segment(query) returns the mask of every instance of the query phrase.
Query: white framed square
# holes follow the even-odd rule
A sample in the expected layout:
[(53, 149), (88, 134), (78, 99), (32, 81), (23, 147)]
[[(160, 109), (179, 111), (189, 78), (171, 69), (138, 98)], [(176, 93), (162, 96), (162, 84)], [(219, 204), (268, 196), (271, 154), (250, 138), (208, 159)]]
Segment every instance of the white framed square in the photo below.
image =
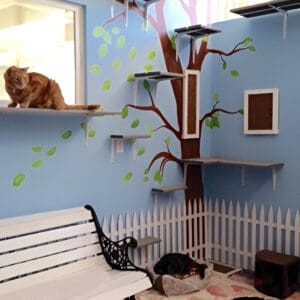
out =
[(262, 135), (275, 134), (279, 133), (279, 92), (279, 88), (274, 88), (270, 89), (244, 90), (244, 134)]
[(187, 69), (185, 72), (185, 76), (183, 80), (183, 101), (182, 132), (182, 139), (192, 139), (199, 138), (199, 125), (200, 103), (200, 71)]

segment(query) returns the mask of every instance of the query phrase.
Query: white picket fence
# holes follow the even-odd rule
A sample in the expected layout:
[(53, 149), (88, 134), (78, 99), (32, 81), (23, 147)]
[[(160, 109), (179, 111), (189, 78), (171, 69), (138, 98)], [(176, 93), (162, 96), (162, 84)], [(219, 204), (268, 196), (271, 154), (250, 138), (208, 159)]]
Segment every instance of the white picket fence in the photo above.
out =
[(164, 206), (154, 205), (153, 210), (145, 212), (141, 211), (131, 214), (103, 219), (102, 224), (104, 231), (114, 240), (129, 236), (133, 236), (138, 239), (148, 236), (153, 236), (161, 239), (160, 243), (147, 246), (133, 251), (132, 255), (136, 264), (143, 266), (150, 266), (164, 254), (170, 252), (188, 253), (195, 258), (202, 258), (214, 260), (231, 266), (254, 270), (254, 263), (255, 253), (263, 248), (289, 254), (300, 256), (300, 215), (298, 210), (292, 216), (291, 209), (287, 210), (284, 218), (280, 207), (275, 214), (272, 206), (266, 212), (263, 206), (258, 210), (255, 204), (250, 208), (246, 201), (242, 206), (238, 203), (234, 209), (233, 202), (226, 206), (225, 201), (206, 199), (202, 207), (201, 201), (191, 201), (187, 208), (184, 203), (175, 205), (170, 203)]

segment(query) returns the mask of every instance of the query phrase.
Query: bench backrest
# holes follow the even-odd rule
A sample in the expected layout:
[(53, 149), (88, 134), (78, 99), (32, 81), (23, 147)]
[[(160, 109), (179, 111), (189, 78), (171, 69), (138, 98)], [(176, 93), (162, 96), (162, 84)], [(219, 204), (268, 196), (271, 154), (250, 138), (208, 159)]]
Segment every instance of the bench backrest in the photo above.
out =
[(20, 285), (25, 287), (39, 281), (63, 275), (88, 268), (94, 265), (103, 264), (103, 268), (111, 269), (105, 261), (101, 249), (98, 236), (90, 210), (83, 208), (77, 208), (27, 216), (0, 220), (0, 295), (11, 288), (16, 284), (20, 287)]

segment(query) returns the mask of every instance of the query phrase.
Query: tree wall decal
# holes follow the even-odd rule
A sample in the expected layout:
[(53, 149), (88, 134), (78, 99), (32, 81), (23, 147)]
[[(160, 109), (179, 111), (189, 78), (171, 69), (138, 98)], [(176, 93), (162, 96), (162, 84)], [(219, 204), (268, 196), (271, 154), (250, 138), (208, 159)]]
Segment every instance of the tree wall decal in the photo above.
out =
[[(164, 169), (169, 162), (181, 163), (181, 159), (194, 158), (201, 158), (200, 143), (204, 125), (211, 129), (220, 127), (219, 117), (220, 113), (229, 114), (243, 114), (243, 109), (238, 109), (234, 111), (230, 111), (220, 107), (220, 98), (218, 94), (215, 94), (213, 104), (211, 110), (205, 113), (199, 120), (199, 138), (187, 139), (182, 139), (183, 117), (183, 79), (170, 80), (170, 82), (176, 103), (176, 110), (178, 126), (177, 128), (173, 126), (162, 112), (157, 105), (149, 82), (144, 79), (143, 86), (149, 98), (149, 105), (128, 104), (123, 108), (122, 117), (125, 118), (128, 116), (128, 109), (132, 109), (154, 113), (160, 120), (162, 124), (156, 129), (149, 128), (149, 133), (153, 133), (163, 128), (167, 129), (180, 142), (181, 150), (181, 157), (178, 157), (170, 151), (170, 137), (165, 139), (165, 149), (155, 155), (149, 163), (145, 171), (145, 176), (146, 180), (151, 169), (155, 163), (159, 163), (159, 170), (155, 172), (154, 180), (162, 184)], [(218, 55), (224, 72), (228, 70), (227, 57), (234, 55), (239, 52), (244, 51), (255, 51), (252, 38), (248, 37), (234, 45), (230, 51), (225, 51), (218, 49), (209, 48), (208, 44), (209, 38), (202, 38), (200, 46), (194, 55), (191, 38), (190, 42), (188, 63), (184, 67), (180, 57), (177, 59), (176, 50), (175, 35), (169, 35), (164, 10), (168, 0), (160, 0), (152, 4), (155, 11), (155, 17), (148, 15), (148, 26), (152, 26), (158, 34), (165, 63), (168, 72), (183, 74), (185, 69), (201, 71), (205, 58), (209, 55)], [(201, 167), (194, 165), (190, 165), (187, 170), (186, 183), (188, 187), (186, 191), (186, 199), (196, 199), (203, 198), (203, 184), (202, 180)], [(181, 7), (188, 17), (191, 25), (197, 24), (196, 7), (197, 0), (189, 0), (189, 1), (177, 0)], [(128, 8), (129, 12), (134, 12), (142, 18), (144, 13), (143, 7), (139, 1), (134, 0), (128, 3)], [(103, 23), (103, 28), (121, 18), (123, 18), (125, 24), (125, 7), (124, 11), (112, 17)], [(236, 70), (230, 70), (231, 76), (238, 77), (240, 73)], [(124, 6), (124, 0), (115, 0)], [(128, 81), (133, 81), (134, 77), (130, 76)], [(130, 55), (134, 55), (133, 49)], [(130, 29), (130, 19), (128, 26)]]

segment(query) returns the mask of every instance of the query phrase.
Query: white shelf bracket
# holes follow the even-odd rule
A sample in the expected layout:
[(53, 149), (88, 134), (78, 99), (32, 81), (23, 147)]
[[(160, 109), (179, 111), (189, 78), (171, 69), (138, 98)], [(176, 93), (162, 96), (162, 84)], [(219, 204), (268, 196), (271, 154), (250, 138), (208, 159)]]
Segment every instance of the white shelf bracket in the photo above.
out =
[(276, 168), (274, 167), (272, 167), (272, 183), (273, 191), (275, 191), (276, 187)]
[(129, 0), (125, 0), (125, 26), (127, 29), (128, 23), (128, 17), (129, 5), (128, 1), (129, 3)]
[(245, 184), (245, 166), (242, 166), (241, 169), (241, 186), (243, 186), (244, 188)]
[(114, 159), (115, 153), (123, 153), (124, 151), (124, 140), (120, 138), (112, 138), (111, 141), (111, 162), (114, 163)]
[(182, 35), (181, 33), (177, 33), (175, 37), (176, 53), (176, 61), (178, 61), (179, 52), (180, 44), (180, 40)]
[(114, 15), (114, 4), (115, 0), (111, 0), (110, 3), (110, 8), (111, 16), (113, 19)]
[(137, 154), (136, 139), (132, 139), (132, 156), (133, 160), (136, 160)]
[(287, 33), (287, 28), (288, 12), (286, 10), (279, 7), (273, 6), (275, 5), (270, 5), (270, 7), (276, 10), (281, 13), (282, 13), (283, 17), (283, 38), (285, 41)]
[(88, 121), (88, 116), (85, 115), (84, 118), (85, 127), (84, 125), (85, 137), (85, 142), (87, 148), (88, 146), (88, 138), (89, 140), (88, 133), (88, 123), (89, 119)]
[(134, 104), (136, 107), (137, 103), (138, 91), (139, 80), (140, 81), (139, 79), (135, 79), (134, 86)]

